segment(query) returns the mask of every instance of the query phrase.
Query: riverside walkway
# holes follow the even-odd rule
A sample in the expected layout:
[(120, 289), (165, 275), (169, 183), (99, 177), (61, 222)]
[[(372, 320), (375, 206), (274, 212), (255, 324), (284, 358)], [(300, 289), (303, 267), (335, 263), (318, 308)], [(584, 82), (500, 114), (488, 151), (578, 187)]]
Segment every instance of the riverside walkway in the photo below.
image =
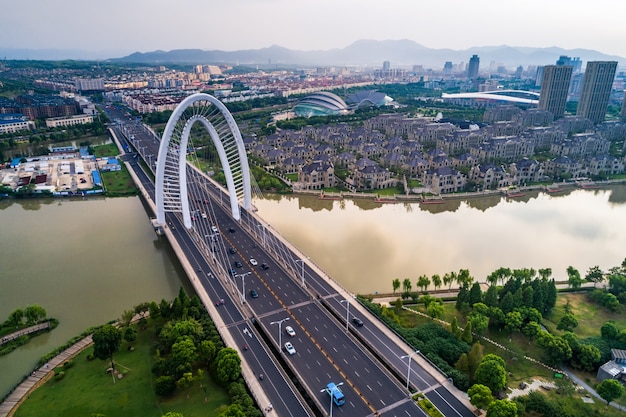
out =
[(50, 328), (50, 322), (46, 321), (45, 323), (41, 323), (9, 334), (2, 337), (0, 341), (0, 346), (8, 343), (25, 335), (37, 332), (46, 329)]
[(0, 417), (8, 417), (13, 415), (18, 405), (24, 401), (32, 391), (44, 383), (54, 375), (54, 368), (62, 364), (71, 359), (79, 353), (85, 348), (92, 344), (92, 340), (91, 335), (82, 339), (60, 353), (48, 362), (35, 370), (12, 391), (0, 405)]

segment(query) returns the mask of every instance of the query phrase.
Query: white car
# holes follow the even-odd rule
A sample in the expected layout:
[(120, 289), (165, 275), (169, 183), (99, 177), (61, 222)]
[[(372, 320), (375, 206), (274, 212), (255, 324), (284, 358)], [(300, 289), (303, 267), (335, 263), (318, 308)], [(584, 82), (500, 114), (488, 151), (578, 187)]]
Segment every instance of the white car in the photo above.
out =
[(213, 225), (212, 227), (211, 225), (211, 230), (215, 233), (219, 232), (218, 231), (217, 227)]
[(285, 331), (289, 336), (294, 337), (296, 333), (295, 333), (294, 329), (290, 326), (286, 326), (285, 329)]
[(255, 266), (258, 265), (258, 261), (257, 263), (256, 259), (252, 258), (249, 261), (251, 264)]
[(291, 342), (286, 342), (284, 345), (286, 352), (290, 355), (295, 355), (296, 353), (296, 351), (294, 347)]

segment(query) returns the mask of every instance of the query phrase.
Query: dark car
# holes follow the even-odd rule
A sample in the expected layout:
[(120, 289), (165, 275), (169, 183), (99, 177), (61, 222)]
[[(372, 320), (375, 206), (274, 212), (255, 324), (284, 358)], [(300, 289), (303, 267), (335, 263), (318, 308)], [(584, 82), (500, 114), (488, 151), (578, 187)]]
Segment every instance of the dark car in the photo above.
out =
[(250, 291), (250, 296), (253, 298), (258, 298), (258, 294), (256, 290), (252, 289)]
[(230, 233), (234, 233), (236, 230), (235, 228), (231, 227), (230, 226), (229, 231)]
[(238, 272), (234, 269), (231, 269), (230, 271), (233, 276), (235, 276), (237, 273)]
[(358, 327), (360, 327), (364, 324), (362, 320), (356, 317), (355, 316), (352, 320), (353, 324)]
[(233, 247), (229, 247), (228, 252), (231, 254), (235, 254), (236, 252), (234, 248)]
[(265, 270), (269, 269), (269, 265), (266, 263), (262, 263), (261, 266), (262, 269)]
[(239, 261), (235, 261), (234, 264), (235, 267), (240, 268), (243, 266), (241, 262)]

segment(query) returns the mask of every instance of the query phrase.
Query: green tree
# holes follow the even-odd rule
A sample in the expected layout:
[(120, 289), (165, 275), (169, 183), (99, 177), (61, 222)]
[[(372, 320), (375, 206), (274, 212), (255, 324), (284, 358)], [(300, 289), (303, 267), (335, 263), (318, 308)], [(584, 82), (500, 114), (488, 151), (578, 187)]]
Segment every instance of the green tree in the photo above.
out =
[(120, 330), (110, 324), (106, 324), (95, 331), (92, 336), (94, 348), (94, 356), (102, 360), (109, 359), (111, 364), (111, 368), (115, 369), (113, 357), (113, 354), (119, 350), (121, 343), (122, 335)]
[(156, 379), (154, 389), (155, 387), (155, 392), (158, 396), (165, 397), (171, 395), (174, 391), (176, 387), (176, 382), (172, 376), (161, 376)]
[(467, 392), (470, 399), (470, 403), (477, 407), (477, 408), (485, 410), (494, 400), (492, 393), (489, 387), (481, 384), (474, 384)]
[(137, 331), (132, 327), (126, 327), (123, 333), (123, 339), (126, 341), (130, 343), (134, 342), (137, 338)]
[(566, 269), (568, 276), (568, 283), (569, 287), (575, 290), (576, 290), (580, 289), (581, 285), (582, 285), (583, 281), (578, 270), (572, 266), (568, 266), (567, 271)]
[(27, 324), (32, 325), (46, 318), (47, 314), (45, 309), (35, 303), (34, 305), (28, 306), (24, 311), (24, 315), (27, 321)]
[(535, 321), (531, 321), (529, 322), (523, 326), (522, 331), (525, 336), (529, 339), (529, 343), (538, 335), (541, 330), (541, 326), (536, 322)]
[(574, 315), (570, 313), (563, 315), (557, 326), (557, 329), (560, 330), (567, 331), (571, 331), (578, 326), (578, 322)]
[(442, 284), (442, 280), (439, 274), (434, 274), (431, 278), (432, 283), (436, 290), (440, 288)]
[(513, 311), (505, 314), (505, 325), (506, 329), (510, 331), (510, 332), (517, 331), (522, 327), (523, 322), (521, 313), (518, 311)]
[(596, 368), (596, 364), (600, 361), (602, 355), (599, 349), (595, 346), (587, 344), (581, 344), (579, 349), (576, 353), (576, 363), (577, 367), (585, 370), (591, 372)]
[(499, 361), (493, 360), (489, 360), (490, 355), (486, 355), (481, 362), (476, 370), (474, 378), (476, 383), (484, 385), (490, 388), (494, 392), (499, 392), (506, 386), (507, 378), (506, 371), (503, 365)]
[(485, 315), (479, 313), (473, 310), (468, 317), (468, 322), (471, 326), (472, 331), (480, 335), (486, 330), (489, 324), (489, 317)]
[(489, 287), (485, 293), (484, 298), (484, 304), (485, 304), (490, 307), (495, 307), (499, 305), (498, 298), (498, 290), (496, 286), (492, 285), (493, 286), (489, 286)]
[(462, 353), (461, 355), (455, 364), (455, 368), (461, 372), (465, 373), (469, 375), (470, 373), (469, 365), (468, 360), (468, 356), (466, 353)]
[(448, 286), (448, 290), (450, 290), (452, 285), (456, 280), (456, 273), (452, 272), (444, 274), (443, 279), (443, 284)]
[(429, 277), (425, 275), (421, 275), (418, 279), (417, 284), (418, 287), (421, 288), (422, 292), (426, 291), (426, 290), (430, 284), (430, 279)]
[(410, 279), (409, 278), (405, 278), (403, 281), (402, 285), (403, 287), (403, 292), (404, 296), (408, 298), (409, 295), (412, 289), (412, 284)]
[(173, 364), (179, 369), (186, 370), (191, 368), (191, 364), (197, 360), (198, 356), (197, 349), (191, 337), (187, 336), (181, 336), (172, 346), (171, 356)]
[(482, 291), (478, 282), (476, 282), (471, 286), (469, 294), (469, 304), (471, 308), (475, 303), (483, 302), (482, 301)]
[(496, 400), (491, 403), (488, 407), (486, 417), (518, 417), (518, 412), (517, 405), (514, 401), (506, 400)]
[(24, 319), (25, 315), (25, 313), (23, 309), (19, 308), (10, 313), (6, 321), (6, 323), (10, 326), (15, 327), (19, 327), (22, 323)]
[(218, 417), (246, 417), (246, 415), (239, 404), (230, 404), (227, 409), (221, 413), (220, 413)]
[(622, 384), (618, 381), (613, 379), (606, 379), (596, 386), (596, 391), (607, 403), (607, 408), (609, 403), (619, 398), (623, 395), (625, 389)]
[(460, 338), (461, 334), (461, 332), (458, 326), (458, 321), (456, 316), (454, 316), (451, 322), (450, 329), (451, 332), (455, 337)]
[(223, 383), (227, 383), (231, 381), (235, 381), (241, 373), (241, 361), (235, 350), (231, 348), (223, 348), (218, 352), (216, 360), (216, 370), (218, 379)]
[(396, 291), (400, 288), (401, 284), (400, 279), (396, 278), (392, 280), (393, 293), (395, 294)]
[(588, 282), (592, 282), (594, 283), (594, 287), (595, 289), (596, 285), (604, 280), (604, 275), (603, 271), (598, 267), (600, 266), (594, 266), (588, 269), (585, 279)]
[(400, 311), (402, 309), (403, 305), (402, 297), (401, 299), (400, 297), (396, 299), (394, 303), (394, 308), (398, 311)]
[(469, 373), (470, 380), (473, 380), (476, 370), (484, 357), (483, 352), (483, 346), (479, 343), (481, 342), (477, 342), (473, 344), (471, 349), (468, 355), (468, 359)]
[(427, 308), (427, 312), (430, 317), (434, 319), (436, 318), (440, 318), (443, 316), (445, 308), (444, 307), (443, 301), (440, 299), (436, 299), (436, 300), (430, 303)]
[(461, 336), (461, 340), (467, 343), (467, 344), (471, 344), (473, 340), (472, 330), (472, 326), (471, 322), (468, 321), (465, 327)]
[(189, 392), (188, 390), (191, 386), (194, 381), (193, 373), (191, 372), (185, 372), (182, 377), (177, 380), (176, 384), (178, 388), (182, 391), (187, 391), (186, 395), (188, 399), (189, 397)]
[(618, 328), (615, 323), (616, 322), (610, 321), (606, 321), (601, 327), (601, 335), (603, 339), (612, 340), (616, 340), (620, 332)]

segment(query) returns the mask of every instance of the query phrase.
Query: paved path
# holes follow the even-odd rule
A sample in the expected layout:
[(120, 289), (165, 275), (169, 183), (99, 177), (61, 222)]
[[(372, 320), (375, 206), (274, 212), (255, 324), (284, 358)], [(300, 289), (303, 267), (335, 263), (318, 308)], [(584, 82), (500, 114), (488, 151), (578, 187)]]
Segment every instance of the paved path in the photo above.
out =
[[(606, 403), (606, 401), (600, 397), (600, 395), (590, 386), (572, 372), (566, 367), (562, 365), (563, 372), (574, 382), (585, 389), (588, 392), (595, 397), (599, 399), (602, 403)], [(622, 411), (626, 412), (626, 407), (620, 405), (612, 401), (609, 405)]]
[(0, 341), (0, 345), (3, 345), (22, 336), (39, 331), (45, 329), (50, 328), (50, 322), (46, 321), (45, 323), (41, 323), (6, 335), (2, 337)]
[(36, 370), (13, 390), (0, 405), (0, 417), (4, 417), (11, 416), (19, 404), (27, 398), (31, 391), (37, 388), (54, 375), (53, 369), (66, 361), (72, 358), (92, 343), (91, 335), (82, 339), (59, 354), (48, 362)]

